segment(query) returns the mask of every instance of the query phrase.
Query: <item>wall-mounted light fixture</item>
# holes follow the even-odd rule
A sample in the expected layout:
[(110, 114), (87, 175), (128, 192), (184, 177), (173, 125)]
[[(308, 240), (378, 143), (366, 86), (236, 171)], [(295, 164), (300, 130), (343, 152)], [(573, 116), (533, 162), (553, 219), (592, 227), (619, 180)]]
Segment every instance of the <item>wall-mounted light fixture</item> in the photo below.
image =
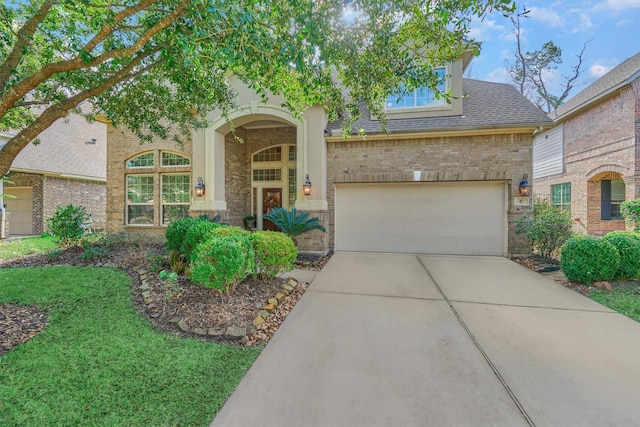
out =
[(205, 184), (203, 183), (203, 179), (200, 177), (198, 177), (197, 180), (197, 184), (195, 187), (195, 193), (197, 197), (201, 197), (204, 196), (205, 192)]
[(527, 197), (529, 196), (531, 187), (529, 183), (528, 182), (528, 174), (525, 173), (520, 183), (519, 184), (519, 192), (520, 196)]
[(309, 175), (307, 173), (305, 182), (303, 186), (303, 192), (305, 196), (309, 196), (311, 193), (311, 189), (312, 185), (309, 179)]

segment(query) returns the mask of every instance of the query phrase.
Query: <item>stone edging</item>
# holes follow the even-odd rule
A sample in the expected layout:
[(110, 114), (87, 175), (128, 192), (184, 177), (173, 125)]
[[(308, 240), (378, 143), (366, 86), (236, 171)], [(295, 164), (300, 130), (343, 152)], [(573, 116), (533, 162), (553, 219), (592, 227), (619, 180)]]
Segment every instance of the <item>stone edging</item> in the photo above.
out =
[[(281, 286), (281, 291), (267, 301), (260, 309), (257, 316), (253, 321), (253, 327), (248, 329), (247, 328), (233, 325), (226, 328), (210, 328), (190, 327), (183, 318), (177, 318), (171, 321), (183, 332), (195, 335), (200, 337), (219, 338), (223, 338), (230, 341), (237, 341), (244, 344), (249, 340), (248, 336), (256, 332), (255, 328), (265, 323), (267, 318), (272, 314), (285, 297), (291, 294), (299, 284), (299, 280), (293, 277), (289, 277), (287, 282)], [(151, 287), (147, 279), (149, 272), (145, 269), (137, 270), (140, 282), (139, 289), (145, 306), (153, 304), (154, 300), (151, 294)]]
[(259, 311), (258, 314), (252, 323), (255, 328), (265, 323), (267, 318), (272, 314), (280, 303), (281, 303), (285, 296), (289, 295), (299, 284), (299, 280), (293, 277), (289, 277), (288, 282), (281, 286), (282, 291), (277, 293), (274, 297), (269, 299), (266, 305), (263, 305)]

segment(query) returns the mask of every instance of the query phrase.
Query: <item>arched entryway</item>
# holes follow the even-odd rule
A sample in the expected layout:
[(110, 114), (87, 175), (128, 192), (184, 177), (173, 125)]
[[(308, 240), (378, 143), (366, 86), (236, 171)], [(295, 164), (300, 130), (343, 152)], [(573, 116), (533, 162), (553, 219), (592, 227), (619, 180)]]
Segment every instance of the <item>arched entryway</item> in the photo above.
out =
[(287, 209), (294, 207), (297, 199), (297, 148), (295, 144), (278, 144), (257, 151), (251, 154), (251, 212), (257, 219), (256, 229), (277, 230), (276, 226), (268, 220), (263, 220), (263, 216), (276, 207), (283, 207)]
[(626, 200), (626, 186), (621, 173), (610, 171), (606, 171), (597, 173), (588, 179), (587, 186), (587, 234), (594, 235), (603, 235), (612, 231), (625, 230), (625, 222), (620, 213), (620, 204)]

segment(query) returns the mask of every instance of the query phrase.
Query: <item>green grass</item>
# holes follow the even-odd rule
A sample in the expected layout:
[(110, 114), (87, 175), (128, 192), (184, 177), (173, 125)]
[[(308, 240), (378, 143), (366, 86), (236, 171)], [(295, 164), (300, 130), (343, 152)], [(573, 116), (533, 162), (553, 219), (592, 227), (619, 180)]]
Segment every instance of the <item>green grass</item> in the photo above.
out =
[(171, 336), (154, 330), (132, 307), (129, 278), (119, 270), (70, 267), (0, 269), (0, 302), (36, 305), (48, 310), (49, 324), (39, 335), (0, 358), (0, 426), (43, 426), (54, 425), (77, 426), (207, 426), (259, 353), (259, 349), (234, 347)]
[(53, 236), (43, 235), (44, 236), (26, 238), (18, 240), (12, 240), (0, 243), (0, 260), (6, 260), (29, 254), (45, 252), (52, 250), (58, 247), (57, 241)]
[(614, 284), (612, 291), (596, 290), (589, 293), (588, 297), (607, 307), (624, 315), (640, 323), (640, 281), (634, 284), (625, 284), (627, 285)]

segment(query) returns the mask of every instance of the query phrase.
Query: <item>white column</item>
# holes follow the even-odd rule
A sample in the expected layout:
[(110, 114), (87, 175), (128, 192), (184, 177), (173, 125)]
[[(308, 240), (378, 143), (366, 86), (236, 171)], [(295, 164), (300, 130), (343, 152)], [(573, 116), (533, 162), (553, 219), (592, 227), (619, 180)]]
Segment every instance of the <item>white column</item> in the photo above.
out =
[(193, 165), (194, 163), (193, 175), (194, 187), (197, 182), (198, 177), (202, 177), (206, 187), (204, 197), (193, 197), (191, 206), (192, 210), (215, 211), (227, 210), (225, 195), (225, 136), (211, 128), (204, 130), (204, 135), (200, 134), (194, 135), (194, 149), (193, 154), (194, 158)]

